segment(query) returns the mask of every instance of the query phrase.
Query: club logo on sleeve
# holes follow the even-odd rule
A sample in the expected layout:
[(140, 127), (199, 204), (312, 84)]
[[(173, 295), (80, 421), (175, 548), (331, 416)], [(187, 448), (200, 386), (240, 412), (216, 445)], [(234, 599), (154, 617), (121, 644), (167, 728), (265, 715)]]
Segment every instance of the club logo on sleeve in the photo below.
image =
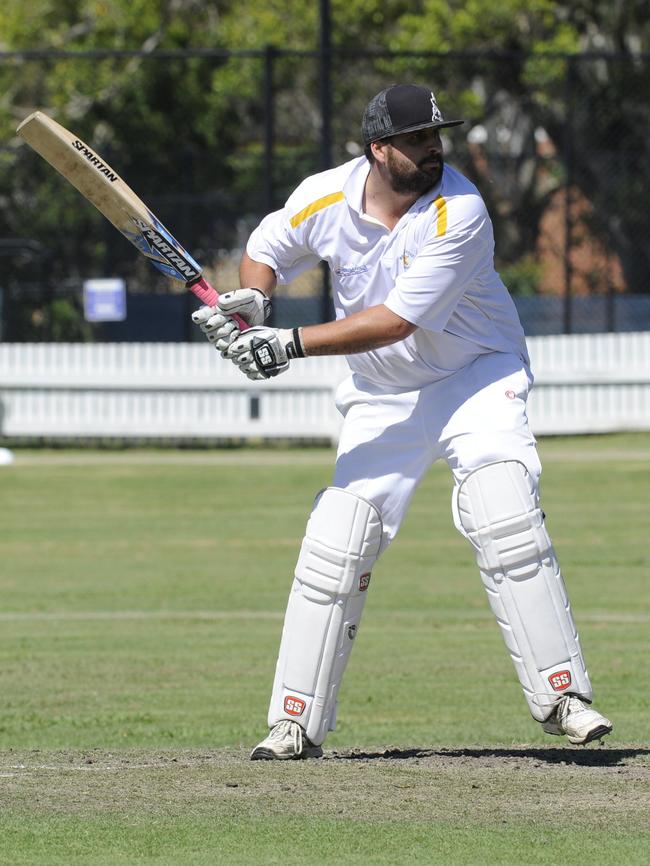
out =
[(556, 691), (563, 691), (571, 685), (571, 674), (569, 670), (563, 670), (549, 675), (548, 679), (552, 687)]
[(348, 266), (340, 266), (335, 268), (335, 272), (338, 277), (343, 278), (349, 277), (365, 273), (370, 269), (365, 265), (350, 265)]
[(284, 711), (288, 714), (294, 716), (299, 716), (304, 712), (306, 704), (304, 700), (295, 696), (287, 695), (284, 700)]
[(365, 592), (368, 588), (371, 578), (371, 573), (367, 573), (360, 576), (359, 581), (359, 592)]

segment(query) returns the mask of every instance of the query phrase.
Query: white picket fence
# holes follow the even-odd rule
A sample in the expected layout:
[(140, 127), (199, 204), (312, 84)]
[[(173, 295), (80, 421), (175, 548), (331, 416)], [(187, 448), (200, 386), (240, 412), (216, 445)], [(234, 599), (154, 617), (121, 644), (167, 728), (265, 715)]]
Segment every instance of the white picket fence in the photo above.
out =
[[(333, 392), (348, 370), (342, 358), (309, 358), (294, 364), (288, 373), (264, 383), (251, 382), (204, 344), (140, 343), (130, 344), (0, 344), (0, 436), (7, 438), (120, 438), (230, 440), (269, 438), (337, 440), (341, 420), (334, 406)], [(650, 332), (536, 337), (528, 340), (537, 381), (529, 403), (530, 422), (536, 434), (563, 434), (650, 429)]]

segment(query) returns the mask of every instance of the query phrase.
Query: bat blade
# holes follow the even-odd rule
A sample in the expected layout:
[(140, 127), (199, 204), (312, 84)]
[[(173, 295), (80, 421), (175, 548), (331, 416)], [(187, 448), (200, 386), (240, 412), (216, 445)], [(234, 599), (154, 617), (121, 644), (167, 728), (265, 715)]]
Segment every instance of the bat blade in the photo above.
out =
[[(165, 275), (184, 284), (206, 304), (213, 306), (218, 301), (218, 293), (202, 275), (202, 268), (156, 217), (127, 184), (99, 155), (71, 132), (42, 112), (36, 110), (19, 125), (17, 132), (35, 151), (49, 163), (104, 215), (123, 235)], [(248, 326), (241, 318), (235, 317), (242, 330)]]

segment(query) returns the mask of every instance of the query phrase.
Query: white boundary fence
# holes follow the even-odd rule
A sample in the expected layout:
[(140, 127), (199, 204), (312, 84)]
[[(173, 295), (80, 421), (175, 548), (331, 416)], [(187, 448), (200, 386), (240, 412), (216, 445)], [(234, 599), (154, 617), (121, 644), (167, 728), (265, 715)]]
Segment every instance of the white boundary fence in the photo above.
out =
[[(141, 343), (133, 344), (0, 344), (0, 435), (9, 438), (133, 438), (218, 440), (264, 438), (336, 440), (341, 422), (332, 400), (335, 387), (346, 376), (347, 366), (342, 358), (310, 358), (293, 364), (291, 371), (269, 382), (252, 383), (205, 344)], [(650, 429), (650, 332), (536, 337), (528, 339), (536, 380), (528, 408), (535, 434), (565, 434)]]

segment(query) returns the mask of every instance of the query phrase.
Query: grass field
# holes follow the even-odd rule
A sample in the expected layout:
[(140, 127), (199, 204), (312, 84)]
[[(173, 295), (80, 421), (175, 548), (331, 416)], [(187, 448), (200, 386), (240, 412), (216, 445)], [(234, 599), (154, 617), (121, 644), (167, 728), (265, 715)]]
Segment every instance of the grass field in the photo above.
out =
[(650, 434), (542, 440), (543, 505), (566, 577), (599, 707), (616, 725), (606, 744), (577, 748), (543, 734), (528, 712), (488, 605), (467, 543), (453, 529), (449, 508), (450, 478), (444, 467), (435, 467), (419, 490), (400, 536), (375, 569), (363, 624), (341, 694), (338, 729), (328, 740), (323, 761), (250, 764), (247, 751), (261, 738), (289, 580), (313, 495), (329, 481), (333, 455), (328, 449), (118, 452), (18, 451), (15, 465), (0, 468), (0, 864), (63, 866), (261, 864), (395, 864), (646, 864), (650, 862), (649, 531)]

